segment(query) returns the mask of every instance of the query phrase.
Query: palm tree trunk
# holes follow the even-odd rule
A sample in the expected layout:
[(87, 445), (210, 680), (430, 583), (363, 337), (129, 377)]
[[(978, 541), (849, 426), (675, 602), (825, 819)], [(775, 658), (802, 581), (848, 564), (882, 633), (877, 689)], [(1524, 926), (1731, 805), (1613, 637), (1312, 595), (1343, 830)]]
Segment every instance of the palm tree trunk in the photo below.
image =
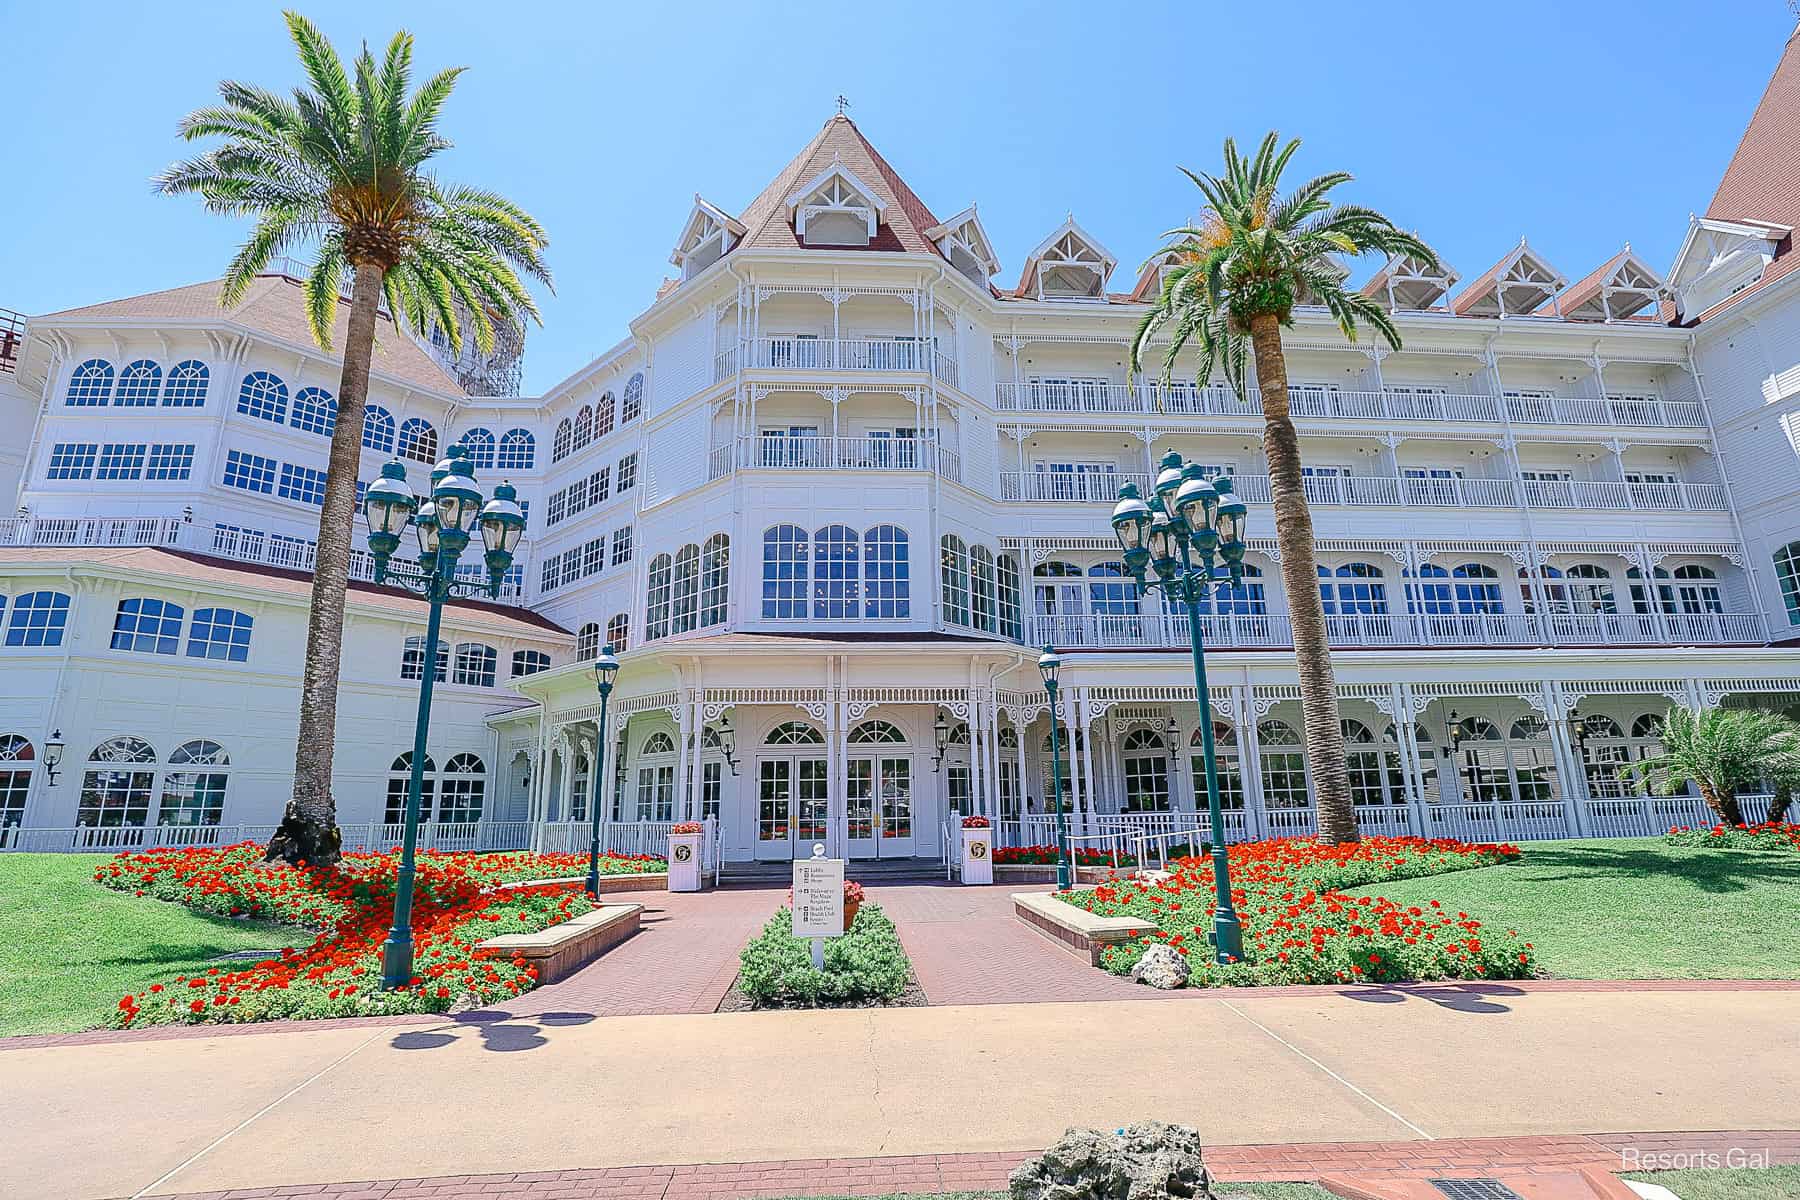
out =
[(1282, 577), (1287, 599), (1302, 702), (1305, 748), (1312, 774), (1321, 837), (1334, 844), (1360, 840), (1350, 790), (1334, 676), (1317, 573), (1313, 529), (1303, 484), (1297, 434), (1290, 417), (1287, 379), (1278, 321), (1273, 313), (1252, 318), (1250, 330), (1265, 422), (1265, 451), (1268, 462)]
[(1742, 823), (1741, 811), (1734, 793), (1729, 790), (1721, 791), (1708, 782), (1696, 781), (1696, 785), (1702, 799), (1713, 812), (1719, 821), (1729, 827), (1734, 827)]
[(342, 840), (337, 825), (331, 784), (335, 744), (335, 723), (358, 469), (377, 314), (384, 272), (380, 266), (367, 262), (356, 265), (338, 400), (337, 416), (332, 438), (316, 548), (298, 726), (293, 791), (282, 822), (268, 847), (266, 860), (328, 864), (339, 861)]

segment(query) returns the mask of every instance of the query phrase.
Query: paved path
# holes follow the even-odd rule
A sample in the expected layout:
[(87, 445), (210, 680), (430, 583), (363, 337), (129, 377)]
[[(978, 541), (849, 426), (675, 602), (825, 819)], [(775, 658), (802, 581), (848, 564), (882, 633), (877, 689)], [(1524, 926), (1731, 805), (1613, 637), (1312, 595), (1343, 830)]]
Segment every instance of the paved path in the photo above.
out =
[(191, 1036), (0, 1050), (0, 1128), (7, 1131), (0, 1195), (68, 1200), (351, 1181), (797, 1159), (1012, 1153), (1046, 1145), (1071, 1124), (1107, 1127), (1150, 1117), (1196, 1124), (1210, 1146), (1316, 1142), (1322, 1137), (1377, 1142), (1562, 1134), (1583, 1130), (1800, 1129), (1800, 1041), (1794, 1038), (1792, 991), (1715, 989), (1674, 991), (1520, 991), (1453, 1006), (1389, 988), (1375, 1004), (1355, 990), (1317, 989), (1301, 994), (1233, 993), (1209, 1003), (1123, 1002), (958, 1006), (907, 1009), (589, 1018), (578, 1013), (494, 1021), (340, 1025), (245, 1036)]

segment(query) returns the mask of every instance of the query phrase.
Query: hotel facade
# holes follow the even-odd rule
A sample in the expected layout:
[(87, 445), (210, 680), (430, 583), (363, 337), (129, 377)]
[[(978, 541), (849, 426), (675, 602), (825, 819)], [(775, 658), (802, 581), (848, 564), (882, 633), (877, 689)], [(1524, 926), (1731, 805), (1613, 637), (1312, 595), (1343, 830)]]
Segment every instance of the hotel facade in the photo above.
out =
[[(436, 671), (426, 838), (440, 847), (582, 846), (593, 803), (616, 849), (660, 850), (673, 820), (707, 820), (709, 866), (789, 859), (819, 843), (852, 859), (941, 858), (954, 812), (991, 815), (1005, 844), (1053, 841), (1048, 699), (1035, 668), (1038, 645), (1062, 651), (1063, 788), (1079, 843), (1104, 849), (1204, 827), (1199, 721), (1214, 722), (1230, 838), (1309, 832), (1315, 821), (1255, 396), (1178, 373), (1167, 388), (1129, 376), (1126, 345), (1163, 268), (1135, 273), (1071, 217), (1005, 271), (974, 205), (941, 219), (846, 117), (836, 116), (745, 206), (695, 199), (670, 255), (675, 272), (617, 345), (541, 396), (516, 397), (516, 360), (459, 360), (382, 322), (363, 440), (363, 483), (398, 455), (418, 486), (449, 445), (466, 446), (484, 486), (510, 479), (528, 505), (528, 538), (497, 602), (452, 604), (437, 662), (426, 663), (423, 605), (353, 567), (334, 788), (350, 846), (394, 841), (420, 675)], [(1616, 767), (1656, 750), (1655, 723), (1671, 704), (1800, 704), (1800, 252), (1800, 41), (1791, 41), (1716, 194), (1665, 271), (1623, 249), (1575, 281), (1522, 240), (1481, 272), (1389, 261), (1362, 288), (1393, 312), (1404, 348), (1345, 342), (1323, 311), (1300, 309), (1285, 340), (1358, 816), (1364, 831), (1492, 839), (1648, 833), (1706, 818), (1697, 801), (1628, 796)], [(308, 339), (295, 270), (276, 268), (230, 311), (207, 283), (0, 325), (0, 406), (14, 435), (0, 451), (0, 488), (18, 494), (0, 538), (0, 846), (96, 850), (267, 836), (289, 790), (308, 581), (339, 367)], [(1145, 485), (1169, 450), (1229, 478), (1250, 509), (1246, 580), (1204, 611), (1211, 695), (1195, 696), (1184, 613), (1134, 591), (1107, 521), (1121, 483)], [(605, 729), (588, 663), (610, 641), (624, 660)]]

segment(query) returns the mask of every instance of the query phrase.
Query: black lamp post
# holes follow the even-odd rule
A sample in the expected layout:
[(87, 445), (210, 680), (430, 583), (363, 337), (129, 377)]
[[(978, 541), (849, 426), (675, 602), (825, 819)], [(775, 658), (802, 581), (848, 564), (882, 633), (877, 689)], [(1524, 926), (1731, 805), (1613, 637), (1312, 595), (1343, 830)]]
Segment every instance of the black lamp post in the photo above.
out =
[(1200, 616), (1201, 605), (1218, 587), (1242, 585), (1246, 504), (1234, 497), (1229, 479), (1205, 480), (1198, 464), (1185, 464), (1180, 454), (1172, 451), (1163, 458), (1150, 504), (1142, 499), (1135, 484), (1122, 486), (1111, 522), (1124, 553), (1124, 565), (1135, 579), (1140, 593), (1156, 589), (1182, 602), (1187, 611), (1206, 782), (1216, 901), (1213, 937), (1216, 960), (1222, 964), (1242, 960), (1242, 929), (1232, 901)]
[[(364, 502), (376, 584), (392, 583), (427, 599), (428, 617), (405, 815), (401, 862), (396, 877), (393, 923), (383, 947), (382, 987), (390, 990), (408, 987), (413, 973), (412, 909), (423, 774), (444, 602), (460, 594), (496, 597), (526, 524), (513, 487), (502, 482), (484, 507), (465, 448), (457, 444), (433, 471), (431, 498), (422, 504), (406, 482), (406, 465), (397, 459), (383, 466), (380, 478), (368, 488)], [(478, 525), (483, 540), (488, 579), (485, 583), (456, 579), (457, 560), (469, 544), (471, 527)], [(417, 567), (393, 564), (390, 560), (410, 523), (421, 547)]]
[(1047, 643), (1038, 661), (1038, 666), (1048, 692), (1053, 776), (1053, 794), (1050, 801), (1056, 816), (1058, 860), (1057, 869), (1059, 890), (1068, 891), (1073, 883), (1069, 848), (1067, 815), (1062, 798), (1058, 693), (1062, 660)]
[(586, 883), (586, 893), (597, 902), (599, 895), (600, 815), (605, 764), (607, 717), (609, 699), (620, 664), (609, 642), (594, 660), (592, 668), (600, 698), (600, 710), (596, 744), (596, 760), (592, 773), (590, 812), (591, 827), (590, 858)]

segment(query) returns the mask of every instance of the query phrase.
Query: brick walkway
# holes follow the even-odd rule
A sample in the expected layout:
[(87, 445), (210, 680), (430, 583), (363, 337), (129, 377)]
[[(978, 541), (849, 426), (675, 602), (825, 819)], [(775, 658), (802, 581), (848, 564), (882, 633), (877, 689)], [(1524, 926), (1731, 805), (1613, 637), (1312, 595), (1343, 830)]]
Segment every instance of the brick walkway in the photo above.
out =
[[(1031, 1151), (659, 1166), (371, 1181), (179, 1194), (147, 1200), (256, 1200), (263, 1197), (328, 1197), (333, 1200), (696, 1200), (800, 1196), (842, 1196), (1006, 1190), (1008, 1175)], [(1420, 1141), (1221, 1146), (1206, 1150), (1207, 1165), (1216, 1178), (1227, 1182), (1312, 1180), (1328, 1174), (1401, 1178), (1551, 1175), (1586, 1166), (1611, 1171), (1635, 1169), (1653, 1156), (1716, 1156), (1722, 1162), (1732, 1150), (1765, 1156), (1769, 1164), (1800, 1164), (1800, 1130), (1612, 1133)]]

